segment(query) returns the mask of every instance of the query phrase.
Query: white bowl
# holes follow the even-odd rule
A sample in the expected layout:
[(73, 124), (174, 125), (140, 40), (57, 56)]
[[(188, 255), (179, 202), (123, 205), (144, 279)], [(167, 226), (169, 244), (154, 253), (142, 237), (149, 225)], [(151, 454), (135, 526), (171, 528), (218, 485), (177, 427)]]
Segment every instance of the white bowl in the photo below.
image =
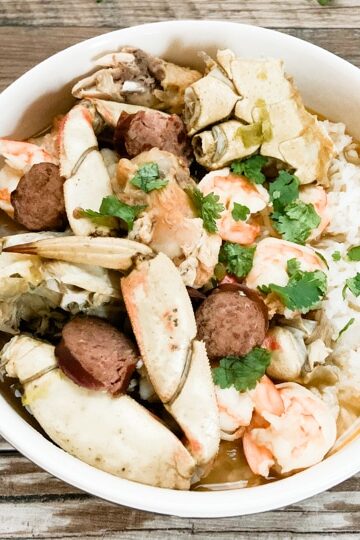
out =
[[(12, 135), (23, 138), (32, 134), (49, 123), (54, 114), (65, 111), (69, 104), (71, 82), (93, 68), (92, 59), (123, 45), (133, 45), (176, 62), (195, 65), (199, 63), (196, 53), (199, 49), (214, 52), (216, 48), (230, 48), (240, 55), (249, 57), (272, 56), (284, 59), (288, 73), (293, 75), (307, 106), (333, 120), (345, 122), (353, 135), (360, 140), (360, 70), (330, 53), (306, 42), (271, 30), (228, 22), (212, 21), (175, 21), (143, 25), (113, 32), (85, 41), (51, 57), (22, 76), (0, 95), (1, 124), (0, 136)], [(291, 477), (266, 485), (238, 490), (218, 492), (184, 492), (151, 487), (118, 478), (88, 466), (60, 449), (46, 439), (19, 415), (5, 399), (0, 395), (0, 434), (16, 448), (39, 466), (61, 479), (83, 490), (113, 502), (144, 510), (190, 517), (218, 517), (248, 514), (269, 510), (290, 504), (318, 493), (344, 480), (360, 470), (360, 439), (354, 441), (344, 449), (319, 464)]]

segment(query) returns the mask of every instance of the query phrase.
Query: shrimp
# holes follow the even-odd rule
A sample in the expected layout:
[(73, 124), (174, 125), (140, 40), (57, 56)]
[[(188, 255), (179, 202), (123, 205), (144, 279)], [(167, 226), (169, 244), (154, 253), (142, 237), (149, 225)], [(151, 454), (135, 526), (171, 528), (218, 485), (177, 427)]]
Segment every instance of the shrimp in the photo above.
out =
[(32, 166), (38, 163), (45, 162), (53, 163), (57, 164), (58, 160), (48, 152), (37, 145), (25, 142), (4, 139), (0, 139), (0, 156), (5, 157), (5, 164), (0, 171), (0, 208), (6, 212), (11, 217), (13, 217), (14, 211), (11, 201), (11, 194), (16, 188), (21, 177), (30, 170)]
[(222, 389), (216, 385), (215, 390), (219, 413), (221, 434), (222, 439), (231, 441), (242, 437), (246, 427), (249, 426), (252, 421), (254, 413), (262, 414), (264, 410), (270, 411), (274, 414), (282, 414), (283, 410), (283, 403), (279, 396), (275, 386), (269, 378), (265, 375), (260, 380), (253, 391), (240, 392), (233, 387)]
[(271, 412), (266, 406), (245, 431), (243, 438), (243, 445), (245, 456), (250, 467), (253, 472), (267, 478), (271, 467), (276, 466), (282, 474), (295, 470), (309, 467), (321, 461), (336, 441), (336, 419), (326, 404), (318, 397), (309, 390), (296, 383), (288, 382), (276, 385), (276, 390), (283, 403), (283, 410), (282, 414)]
[(258, 243), (253, 262), (253, 266), (246, 279), (246, 285), (251, 288), (255, 289), (259, 286), (266, 285), (273, 283), (284, 287), (288, 283), (289, 277), (287, 271), (287, 261), (294, 258), (300, 263), (300, 268), (305, 271), (325, 270), (325, 264), (312, 248), (308, 246), (304, 246), (277, 238), (265, 238)]
[[(223, 240), (246, 245), (252, 244), (260, 233), (260, 226), (251, 219), (251, 215), (261, 211), (266, 207), (269, 201), (269, 197), (268, 193), (263, 186), (252, 184), (246, 177), (231, 174), (229, 167), (209, 173), (199, 182), (199, 189), (206, 195), (212, 192), (219, 196), (220, 201), (225, 208), (217, 222), (219, 234)], [(234, 207), (234, 202), (247, 207), (250, 211), (248, 218), (244, 221), (235, 221), (232, 216), (232, 211)]]
[(322, 187), (318, 186), (309, 185), (300, 189), (299, 196), (300, 200), (307, 204), (312, 203), (315, 209), (315, 210), (321, 219), (319, 226), (312, 231), (310, 237), (309, 235), (308, 241), (313, 240), (318, 238), (330, 223), (330, 214), (327, 202), (327, 196), (326, 192)]

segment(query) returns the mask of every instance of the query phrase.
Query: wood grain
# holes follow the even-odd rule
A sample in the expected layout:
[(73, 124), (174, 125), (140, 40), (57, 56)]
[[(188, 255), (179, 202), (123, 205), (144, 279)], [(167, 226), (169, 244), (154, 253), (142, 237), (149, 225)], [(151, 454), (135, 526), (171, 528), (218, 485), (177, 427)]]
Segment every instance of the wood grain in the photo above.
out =
[(218, 538), (246, 538), (246, 534), (256, 533), (256, 537), (261, 539), (280, 538), (290, 538), (290, 532), (293, 538), (299, 538), (304, 531), (312, 538), (318, 538), (319, 533), (336, 534), (336, 538), (347, 538), (346, 532), (353, 533), (360, 530), (360, 474), (327, 492), (282, 510), (257, 515), (213, 520), (189, 519), (151, 514), (116, 506), (88, 495), (59, 481), (15, 453), (0, 454), (0, 538), (56, 538), (91, 538), (102, 536), (113, 538), (172, 538), (182, 538), (195, 535), (201, 538), (208, 538), (218, 531), (223, 531)]
[(92, 538), (102, 536), (113, 538), (147, 538), (183, 538), (194, 535), (206, 539), (218, 531), (222, 531), (218, 538), (246, 538), (246, 534), (256, 533), (256, 537), (261, 539), (280, 538), (299, 538), (304, 531), (312, 538), (318, 538), (321, 532), (336, 534), (336, 538), (347, 538), (346, 531), (350, 534), (360, 530), (360, 474), (324, 493), (281, 510), (257, 515), (213, 520), (189, 519), (151, 514), (113, 505), (85, 494), (53, 477), (14, 452), (0, 454), (0, 538), (52, 538)]
[(22, 26), (93, 26), (97, 27), (116, 26), (126, 26), (168, 19), (224, 19), (266, 26), (304, 28), (355, 28), (360, 26), (359, 0), (332, 0), (330, 7), (321, 7), (316, 0), (225, 0), (221, 2), (217, 0), (198, 0), (194, 1), (174, 0), (134, 0), (130, 2), (114, 0), (102, 0), (101, 4), (93, 0), (78, 0), (71, 2), (64, 0), (6, 0), (1, 2), (0, 13), (0, 24)]
[[(19, 76), (32, 67), (52, 54), (78, 42), (114, 29), (113, 27), (99, 27), (63, 28), (59, 27), (45, 28), (22, 27), (16, 29), (8, 27), (0, 27), (0, 91), (4, 89)], [(282, 31), (318, 45), (327, 49), (334, 53), (339, 55), (356, 65), (360, 67), (360, 29), (345, 32), (340, 29), (301, 29), (287, 28)], [(16, 30), (16, 39), (12, 38)]]

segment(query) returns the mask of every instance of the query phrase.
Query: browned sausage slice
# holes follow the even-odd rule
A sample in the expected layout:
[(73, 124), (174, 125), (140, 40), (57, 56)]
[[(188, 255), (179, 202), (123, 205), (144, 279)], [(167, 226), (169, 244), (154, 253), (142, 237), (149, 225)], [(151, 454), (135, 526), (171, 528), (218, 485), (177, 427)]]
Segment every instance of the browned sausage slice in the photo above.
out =
[(264, 340), (268, 325), (267, 308), (258, 294), (254, 291), (248, 291), (236, 286), (226, 286), (216, 289), (205, 299), (196, 312), (196, 319), (198, 331), (197, 338), (204, 341), (210, 360), (216, 360), (229, 355), (240, 356), (245, 355), (256, 346), (260, 346)]
[(131, 159), (142, 152), (155, 147), (172, 153), (180, 157), (188, 164), (191, 156), (191, 148), (184, 124), (180, 117), (174, 114), (170, 115), (165, 115), (157, 111), (140, 111), (134, 114), (121, 113), (114, 135), (115, 145), (120, 153), (126, 152)]
[(67, 223), (64, 199), (63, 188), (64, 178), (60, 176), (59, 167), (51, 163), (43, 162), (32, 166), (30, 170), (21, 178), (16, 189), (11, 194), (11, 202), (14, 208), (14, 219), (30, 231), (61, 230), (65, 229)]
[(125, 335), (103, 319), (92, 317), (78, 316), (64, 326), (62, 333), (62, 339), (55, 349), (59, 365), (63, 372), (77, 384), (90, 389), (104, 389), (113, 394), (125, 392), (139, 357), (136, 347)]

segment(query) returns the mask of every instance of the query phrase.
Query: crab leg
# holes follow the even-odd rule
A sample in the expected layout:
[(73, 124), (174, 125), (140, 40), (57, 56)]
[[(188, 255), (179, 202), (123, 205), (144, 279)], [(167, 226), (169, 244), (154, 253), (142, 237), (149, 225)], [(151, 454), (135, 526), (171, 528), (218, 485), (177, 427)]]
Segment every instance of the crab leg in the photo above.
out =
[(131, 267), (134, 257), (139, 256), (149, 256), (153, 253), (151, 249), (143, 244), (126, 239), (107, 237), (94, 237), (64, 236), (62, 237), (54, 237), (27, 243), (7, 246), (5, 242), (4, 252), (20, 253), (40, 256), (44, 258), (54, 259), (74, 263), (96, 265), (105, 268), (119, 270), (125, 270)]
[(14, 337), (4, 350), (2, 360), (8, 376), (20, 379), (25, 392), (24, 400), (39, 423), (52, 440), (66, 451), (90, 465), (120, 477), (160, 487), (183, 489), (189, 489), (194, 467), (194, 460), (178, 438), (143, 407), (127, 395), (112, 398), (108, 393), (85, 389), (78, 386), (65, 376), (58, 368), (53, 346), (23, 335)]
[(182, 428), (187, 438), (190, 451), (203, 473), (217, 454), (219, 443), (219, 420), (214, 389), (208, 360), (203, 343), (195, 340), (197, 330), (190, 299), (176, 267), (168, 257), (161, 253), (151, 260), (141, 262), (127, 277), (122, 279), (121, 286), (124, 299), (133, 328), (148, 374), (157, 394)]
[(59, 136), (60, 156), (60, 172), (66, 179), (64, 186), (64, 192), (66, 212), (71, 228), (76, 235), (88, 236), (95, 233), (104, 235), (109, 234), (109, 227), (97, 224), (85, 217), (78, 217), (74, 211), (78, 208), (89, 209), (98, 211), (103, 198), (112, 194), (112, 190), (109, 175), (98, 147), (97, 140), (92, 126), (93, 118), (88, 108), (81, 104), (76, 106), (64, 117)]

